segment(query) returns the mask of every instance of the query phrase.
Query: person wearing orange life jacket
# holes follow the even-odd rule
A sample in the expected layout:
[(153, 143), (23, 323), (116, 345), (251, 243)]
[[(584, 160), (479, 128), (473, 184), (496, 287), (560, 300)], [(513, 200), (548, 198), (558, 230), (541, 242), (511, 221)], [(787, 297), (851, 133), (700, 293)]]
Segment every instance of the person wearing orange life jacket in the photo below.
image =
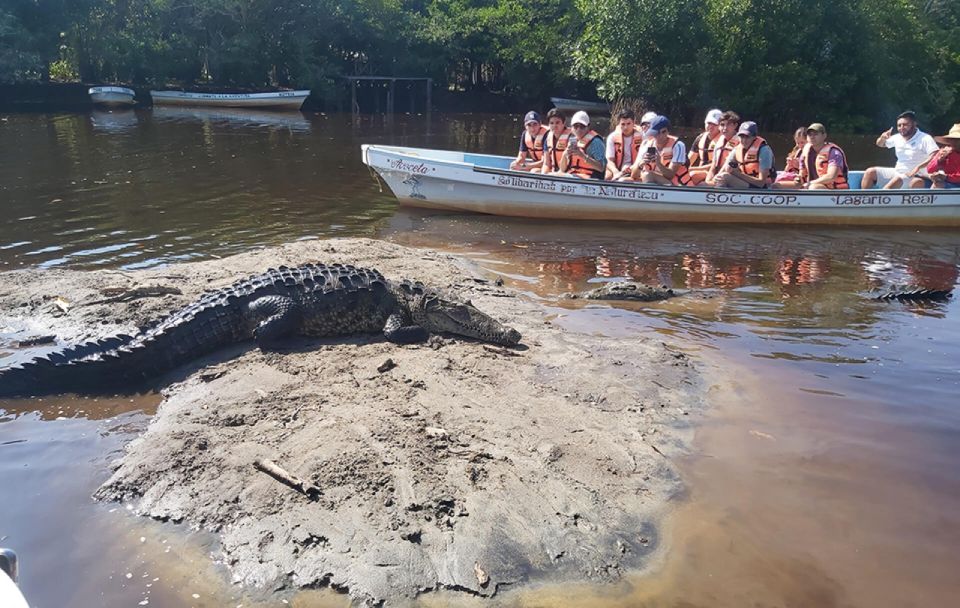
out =
[(535, 111), (529, 111), (524, 118), (524, 130), (521, 136), (518, 156), (510, 165), (510, 170), (523, 171), (540, 171), (543, 164), (543, 159), (545, 152), (547, 128), (542, 125), (540, 115)]
[(638, 153), (643, 139), (642, 134), (637, 131), (635, 123), (635, 114), (632, 110), (624, 109), (618, 115), (618, 126), (606, 140), (606, 166), (605, 179), (614, 181), (621, 180), (632, 180), (630, 173), (633, 162), (639, 155)]
[(715, 147), (721, 138), (720, 122), (723, 112), (717, 108), (707, 112), (704, 123), (704, 130), (694, 141), (688, 154), (688, 166), (692, 185), (697, 185), (705, 180), (712, 165)]
[(565, 150), (572, 130), (566, 126), (566, 116), (562, 111), (556, 108), (552, 108), (547, 114), (547, 121), (549, 130), (546, 139), (546, 152), (542, 169), (543, 174), (558, 172), (560, 165), (560, 158)]
[(686, 165), (687, 156), (684, 143), (669, 133), (670, 121), (664, 116), (657, 116), (652, 122), (649, 129), (644, 133), (646, 139), (642, 153), (632, 167), (632, 175), (634, 180), (650, 184), (669, 185), (686, 185), (690, 183)]
[(711, 167), (702, 185), (716, 187), (716, 177), (728, 168), (728, 157), (739, 142), (737, 132), (741, 122), (740, 116), (733, 111), (725, 111), (720, 118), (720, 128), (721, 136), (715, 145)]
[(726, 170), (718, 174), (715, 181), (717, 187), (725, 188), (746, 189), (769, 188), (774, 181), (776, 176), (774, 153), (772, 149), (763, 138), (758, 136), (756, 123), (749, 121), (741, 123), (737, 133), (739, 142), (728, 159)]
[(800, 182), (805, 189), (849, 189), (848, 177), (848, 168), (845, 154), (840, 147), (827, 141), (827, 134), (824, 126), (820, 123), (813, 123), (807, 129), (807, 144), (801, 153), (800, 174)]
[(560, 171), (571, 176), (589, 179), (603, 179), (605, 166), (605, 147), (603, 138), (590, 128), (590, 118), (586, 112), (578, 111), (573, 116), (571, 120), (573, 133), (560, 160)]

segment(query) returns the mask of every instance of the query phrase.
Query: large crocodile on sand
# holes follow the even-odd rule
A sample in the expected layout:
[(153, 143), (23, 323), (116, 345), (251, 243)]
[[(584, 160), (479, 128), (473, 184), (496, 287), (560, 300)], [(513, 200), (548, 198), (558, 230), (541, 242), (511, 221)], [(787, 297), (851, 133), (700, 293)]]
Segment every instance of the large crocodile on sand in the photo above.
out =
[(467, 301), (463, 303), (413, 281), (390, 282), (377, 271), (346, 265), (309, 264), (295, 268), (281, 267), (239, 281), (226, 288), (210, 291), (194, 302), (133, 336), (122, 335), (87, 343), (16, 366), (0, 370), (0, 396), (30, 396), (68, 392), (97, 393), (138, 384), (231, 344), (253, 339), (261, 349), (273, 349), (286, 338), (295, 335), (319, 337), (382, 332), (388, 341), (404, 344), (425, 341), (431, 333), (449, 333), (507, 346), (518, 344), (521, 333), (492, 319)]

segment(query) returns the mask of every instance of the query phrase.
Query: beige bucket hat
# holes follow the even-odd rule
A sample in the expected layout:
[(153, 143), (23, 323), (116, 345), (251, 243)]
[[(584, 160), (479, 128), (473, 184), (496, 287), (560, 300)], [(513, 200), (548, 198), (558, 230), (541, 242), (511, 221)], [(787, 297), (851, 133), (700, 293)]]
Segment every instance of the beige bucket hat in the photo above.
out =
[(954, 125), (947, 134), (942, 136), (938, 136), (934, 138), (937, 142), (944, 144), (953, 145), (960, 144), (960, 122)]

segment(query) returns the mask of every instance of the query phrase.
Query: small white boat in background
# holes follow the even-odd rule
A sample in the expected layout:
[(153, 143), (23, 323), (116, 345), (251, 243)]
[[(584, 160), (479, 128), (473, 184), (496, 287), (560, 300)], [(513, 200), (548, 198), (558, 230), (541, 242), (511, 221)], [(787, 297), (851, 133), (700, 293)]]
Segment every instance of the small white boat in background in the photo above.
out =
[(551, 97), (550, 100), (556, 108), (565, 112), (573, 112), (581, 110), (586, 111), (589, 115), (590, 113), (603, 114), (609, 114), (611, 110), (610, 104), (605, 102), (594, 102), (563, 98)]
[(174, 91), (155, 91), (150, 91), (154, 105), (190, 106), (211, 107), (247, 108), (269, 108), (281, 110), (298, 110), (309, 95), (309, 90), (284, 91), (261, 93), (209, 93)]
[(403, 205), (448, 211), (471, 212), (505, 216), (565, 220), (782, 223), (809, 224), (932, 226), (960, 226), (960, 190), (859, 190), (863, 171), (850, 171), (848, 178), (852, 190), (782, 190), (760, 189), (743, 190), (664, 186), (631, 182), (615, 182), (513, 171), (509, 169), (511, 157), (448, 151), (364, 144), (361, 148), (363, 161), (380, 175)]
[(112, 107), (126, 107), (135, 105), (135, 91), (129, 88), (113, 86), (99, 86), (89, 88), (88, 93), (94, 105)]

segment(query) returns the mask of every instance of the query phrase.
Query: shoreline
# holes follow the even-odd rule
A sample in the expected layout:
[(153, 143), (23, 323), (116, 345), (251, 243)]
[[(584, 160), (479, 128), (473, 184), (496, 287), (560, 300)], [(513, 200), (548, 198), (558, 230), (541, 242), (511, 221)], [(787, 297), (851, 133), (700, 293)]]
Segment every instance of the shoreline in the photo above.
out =
[[(662, 523), (672, 500), (684, 491), (672, 457), (689, 452), (693, 436), (691, 420), (705, 405), (706, 383), (686, 355), (654, 339), (604, 337), (568, 332), (544, 318), (545, 307), (493, 283), (462, 257), (360, 238), (297, 243), (210, 261), (174, 265), (143, 271), (18, 271), (0, 274), (0, 304), (22, 319), (33, 318), (31, 331), (47, 330), (68, 341), (125, 331), (191, 301), (200, 293), (273, 266), (322, 261), (376, 267), (390, 279), (415, 278), (473, 300), (476, 307), (522, 331), (527, 349), (509, 355), (484, 348), (482, 344), (443, 337), (422, 345), (396, 346), (377, 336), (350, 336), (341, 340), (297, 340), (288, 351), (264, 354), (245, 345), (183, 366), (163, 391), (164, 399), (146, 432), (128, 445), (119, 468), (97, 493), (99, 499), (131, 501), (139, 514), (216, 532), (234, 581), (275, 590), (325, 586), (349, 592), (354, 603), (397, 605), (439, 588), (485, 597), (522, 583), (559, 581), (610, 582), (661, 563), (663, 556)], [(176, 285), (183, 294), (82, 307), (103, 288), (117, 285)], [(268, 458), (322, 488), (320, 500), (311, 501), (252, 468), (253, 460)], [(77, 304), (57, 319), (50, 308), (53, 294)], [(389, 357), (398, 366), (383, 373), (377, 369)]]

